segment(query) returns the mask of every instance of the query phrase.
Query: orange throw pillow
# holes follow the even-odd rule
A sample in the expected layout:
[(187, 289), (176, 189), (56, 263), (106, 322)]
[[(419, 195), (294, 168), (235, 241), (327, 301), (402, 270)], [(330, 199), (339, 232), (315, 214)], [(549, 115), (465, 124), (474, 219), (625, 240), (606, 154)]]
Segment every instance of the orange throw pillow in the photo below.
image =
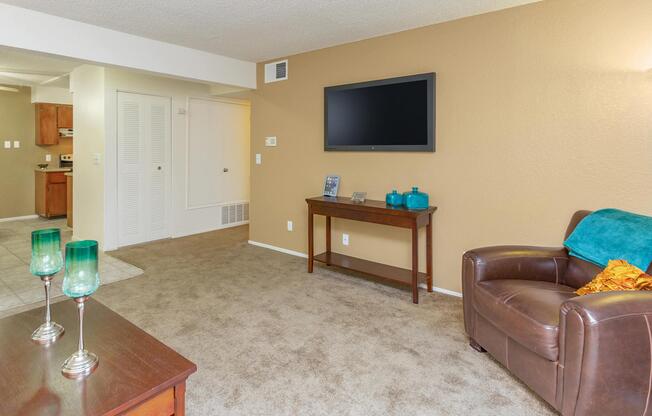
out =
[(607, 291), (615, 291), (652, 290), (652, 277), (636, 267), (623, 260), (610, 260), (606, 268), (600, 273), (590, 282), (578, 289), (575, 293), (579, 295), (583, 295)]

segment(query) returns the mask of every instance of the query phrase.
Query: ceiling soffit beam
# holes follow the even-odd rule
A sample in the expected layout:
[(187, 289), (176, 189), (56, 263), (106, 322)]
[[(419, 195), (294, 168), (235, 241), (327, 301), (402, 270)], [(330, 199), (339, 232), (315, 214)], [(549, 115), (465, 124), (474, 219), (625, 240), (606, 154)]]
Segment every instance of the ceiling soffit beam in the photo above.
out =
[(142, 70), (189, 80), (230, 85), (250, 89), (256, 88), (256, 63), (245, 61), (132, 35), (26, 9), (0, 3), (0, 45), (82, 60), (86, 62)]

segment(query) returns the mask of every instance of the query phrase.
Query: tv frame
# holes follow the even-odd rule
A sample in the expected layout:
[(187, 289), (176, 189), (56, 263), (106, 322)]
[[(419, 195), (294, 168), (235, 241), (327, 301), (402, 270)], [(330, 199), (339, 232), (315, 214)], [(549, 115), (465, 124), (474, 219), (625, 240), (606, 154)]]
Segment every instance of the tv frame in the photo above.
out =
[[(324, 151), (366, 151), (389, 152), (435, 152), (436, 148), (435, 143), (435, 135), (436, 119), (435, 114), (436, 76), (435, 72), (405, 76), (341, 85), (324, 87)], [(329, 145), (327, 141), (328, 137), (328, 91), (335, 91), (357, 89), (376, 86), (396, 84), (415, 81), (423, 81), (427, 81), (427, 112), (428, 116), (427, 125), (428, 143), (423, 145)]]

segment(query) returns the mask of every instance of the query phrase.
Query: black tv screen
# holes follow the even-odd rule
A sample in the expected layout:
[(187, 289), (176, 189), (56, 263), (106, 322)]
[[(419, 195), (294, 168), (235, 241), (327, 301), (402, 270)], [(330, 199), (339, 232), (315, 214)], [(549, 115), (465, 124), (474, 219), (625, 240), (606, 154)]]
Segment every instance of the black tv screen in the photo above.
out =
[(435, 102), (435, 73), (423, 74), (354, 84), (326, 87), (324, 92), (325, 106), (325, 138), (324, 148), (328, 151), (420, 151), (435, 152)]

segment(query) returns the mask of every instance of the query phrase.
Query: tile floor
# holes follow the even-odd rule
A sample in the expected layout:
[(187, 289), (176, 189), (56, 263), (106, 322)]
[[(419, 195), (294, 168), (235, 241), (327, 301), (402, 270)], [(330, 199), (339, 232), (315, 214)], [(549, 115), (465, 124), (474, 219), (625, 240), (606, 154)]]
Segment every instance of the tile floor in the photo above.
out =
[[(62, 246), (72, 238), (72, 229), (67, 227), (65, 218), (51, 220), (37, 218), (34, 219), (0, 222), (0, 312), (38, 302), (44, 300), (44, 291), (42, 281), (29, 273), (29, 264), (31, 256), (31, 232), (36, 229), (49, 228), (61, 228)], [(103, 253), (100, 253), (100, 272), (101, 284), (105, 284), (134, 277), (144, 273), (141, 269)], [(63, 272), (60, 272), (53, 281), (52, 290), (52, 297), (64, 296), (61, 290)]]

